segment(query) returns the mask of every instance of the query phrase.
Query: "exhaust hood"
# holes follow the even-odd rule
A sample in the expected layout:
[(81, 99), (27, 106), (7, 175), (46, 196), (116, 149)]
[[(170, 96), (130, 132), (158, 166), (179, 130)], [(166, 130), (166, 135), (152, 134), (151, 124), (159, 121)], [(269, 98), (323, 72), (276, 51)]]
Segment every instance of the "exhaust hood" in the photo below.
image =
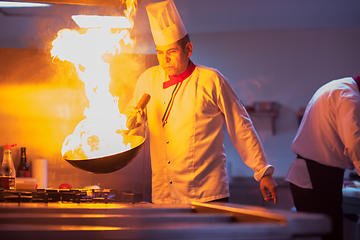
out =
[(31, 2), (35, 3), (54, 4), (62, 4), (77, 5), (81, 5), (100, 6), (118, 7), (122, 7), (126, 6), (126, 5), (125, 1), (117, 0), (30, 0), (32, 1), (20, 0), (13, 1), (11, 0), (6, 0), (9, 2)]

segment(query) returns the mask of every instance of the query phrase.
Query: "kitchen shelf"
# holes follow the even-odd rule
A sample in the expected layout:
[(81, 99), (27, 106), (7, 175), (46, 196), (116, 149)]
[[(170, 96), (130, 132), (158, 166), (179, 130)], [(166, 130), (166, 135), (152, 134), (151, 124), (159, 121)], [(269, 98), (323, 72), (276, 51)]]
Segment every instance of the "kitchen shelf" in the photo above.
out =
[(279, 103), (275, 102), (254, 102), (253, 106), (245, 106), (246, 109), (251, 116), (268, 117), (270, 118), (271, 124), (271, 131), (272, 135), (276, 135), (276, 120), (279, 114), (280, 109), (281, 105)]

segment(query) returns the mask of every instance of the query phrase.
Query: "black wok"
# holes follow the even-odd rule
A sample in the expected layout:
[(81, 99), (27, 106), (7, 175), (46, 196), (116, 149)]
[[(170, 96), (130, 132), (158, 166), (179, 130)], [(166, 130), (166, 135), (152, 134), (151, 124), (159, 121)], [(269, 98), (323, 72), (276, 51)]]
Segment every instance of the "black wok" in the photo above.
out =
[(145, 138), (140, 136), (136, 136), (128, 135), (126, 141), (130, 142), (131, 149), (126, 151), (102, 157), (95, 158), (91, 158), (80, 160), (68, 159), (64, 158), (66, 161), (75, 167), (89, 172), (96, 173), (108, 173), (116, 171), (126, 166), (136, 157), (144, 143)]

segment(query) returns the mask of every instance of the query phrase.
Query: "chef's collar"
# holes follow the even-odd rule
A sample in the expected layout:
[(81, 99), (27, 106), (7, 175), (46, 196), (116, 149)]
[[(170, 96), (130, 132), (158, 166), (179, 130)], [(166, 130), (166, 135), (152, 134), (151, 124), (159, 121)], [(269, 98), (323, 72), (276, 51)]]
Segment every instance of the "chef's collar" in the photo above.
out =
[(181, 82), (187, 78), (192, 74), (196, 67), (190, 59), (189, 61), (189, 65), (187, 69), (182, 73), (178, 75), (169, 75), (169, 78), (170, 80), (163, 82), (163, 89), (165, 89), (180, 82)]
[(352, 77), (355, 81), (357, 84), (359, 90), (360, 92), (360, 76), (358, 75)]

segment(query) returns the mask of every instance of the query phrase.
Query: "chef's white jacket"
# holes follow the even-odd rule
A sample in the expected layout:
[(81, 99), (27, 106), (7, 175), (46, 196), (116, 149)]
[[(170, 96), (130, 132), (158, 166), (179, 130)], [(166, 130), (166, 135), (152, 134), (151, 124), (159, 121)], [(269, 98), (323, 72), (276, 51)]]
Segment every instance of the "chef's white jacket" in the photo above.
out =
[[(307, 105), (303, 118), (291, 147), (292, 152), (298, 154), (304, 158), (313, 160), (323, 165), (353, 170), (354, 166), (360, 176), (360, 95), (358, 87), (354, 79), (350, 77), (340, 79), (334, 80), (319, 88)], [(306, 165), (305, 160), (297, 157), (292, 163), (285, 179), (286, 180), (300, 187), (312, 189), (312, 186)]]
[(264, 174), (272, 174), (274, 168), (268, 164), (260, 141), (247, 112), (231, 87), (227, 79), (216, 70), (197, 65), (191, 76), (184, 80), (175, 98), (166, 125), (162, 125), (162, 118), (165, 112), (175, 85), (163, 90), (163, 82), (169, 80), (164, 70), (159, 66), (152, 67), (144, 72), (140, 77), (135, 88), (133, 97), (128, 106), (135, 106), (145, 92), (151, 95), (151, 99), (147, 106), (147, 118), (149, 131), (150, 149), (152, 173), (152, 203), (189, 203), (193, 201), (205, 202), (230, 196), (226, 169), (226, 157), (223, 143), (224, 137), (222, 128), (225, 121), (231, 140), (244, 162), (255, 172), (254, 177), (259, 182)]

